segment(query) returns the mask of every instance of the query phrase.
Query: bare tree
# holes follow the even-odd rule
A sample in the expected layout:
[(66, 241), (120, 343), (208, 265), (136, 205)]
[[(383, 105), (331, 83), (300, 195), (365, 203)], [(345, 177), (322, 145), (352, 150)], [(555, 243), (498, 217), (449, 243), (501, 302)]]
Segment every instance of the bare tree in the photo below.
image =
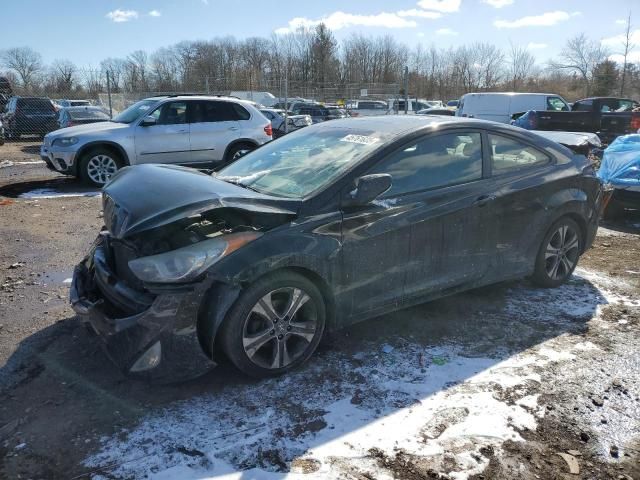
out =
[(64, 92), (71, 92), (74, 86), (77, 68), (71, 61), (67, 60), (57, 59), (51, 64), (51, 73), (53, 82), (57, 92), (63, 93)]
[(600, 42), (589, 39), (584, 33), (582, 33), (568, 40), (566, 45), (561, 52), (559, 60), (551, 62), (551, 67), (558, 70), (566, 70), (578, 73), (583, 81), (584, 90), (586, 97), (590, 93), (593, 80), (593, 74), (596, 67), (601, 62), (607, 57), (608, 53), (607, 49), (602, 46)]
[(523, 84), (526, 78), (530, 76), (533, 70), (535, 63), (535, 58), (526, 48), (511, 44), (508, 59), (508, 69), (510, 86), (513, 91), (519, 90)]
[(620, 83), (620, 96), (624, 96), (625, 86), (627, 74), (628, 66), (628, 59), (629, 55), (633, 50), (636, 46), (632, 43), (631, 20), (631, 12), (629, 12), (626, 24), (625, 33), (625, 37), (623, 41), (623, 65)]
[(8, 68), (16, 72), (19, 77), (23, 87), (28, 88), (33, 87), (37, 76), (43, 69), (42, 58), (40, 54), (29, 47), (15, 47), (2, 52), (1, 59), (3, 65)]

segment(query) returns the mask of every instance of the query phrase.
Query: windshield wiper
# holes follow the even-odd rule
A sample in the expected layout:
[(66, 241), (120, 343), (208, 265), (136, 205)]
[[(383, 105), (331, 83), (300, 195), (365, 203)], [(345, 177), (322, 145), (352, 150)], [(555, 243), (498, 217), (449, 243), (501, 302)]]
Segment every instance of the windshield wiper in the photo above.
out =
[(242, 187), (248, 189), (257, 193), (264, 193), (259, 190), (249, 185), (243, 183), (237, 180), (235, 180), (229, 177), (225, 178), (226, 177), (214, 177), (216, 178), (224, 181), (228, 183)]

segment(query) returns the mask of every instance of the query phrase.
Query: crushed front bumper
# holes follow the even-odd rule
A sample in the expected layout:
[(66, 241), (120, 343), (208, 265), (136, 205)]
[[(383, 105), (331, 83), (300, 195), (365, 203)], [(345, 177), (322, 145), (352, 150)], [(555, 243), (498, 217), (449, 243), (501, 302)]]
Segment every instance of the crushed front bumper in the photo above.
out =
[(125, 374), (161, 382), (183, 381), (204, 374), (216, 365), (202, 350), (196, 327), (200, 305), (207, 285), (199, 284), (166, 289), (162, 292), (154, 295), (140, 292), (140, 298), (135, 312), (123, 313), (117, 304), (119, 299), (123, 304), (132, 290), (119, 279), (104, 260), (103, 250), (107, 247), (105, 237), (100, 235), (85, 258), (75, 269), (70, 292), (70, 301), (75, 311), (101, 339), (106, 354)]

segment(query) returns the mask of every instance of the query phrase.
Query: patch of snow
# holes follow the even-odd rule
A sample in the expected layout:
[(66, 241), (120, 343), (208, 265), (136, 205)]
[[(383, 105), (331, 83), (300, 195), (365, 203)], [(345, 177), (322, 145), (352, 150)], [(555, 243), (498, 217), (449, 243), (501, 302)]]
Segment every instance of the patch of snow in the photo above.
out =
[(397, 203), (397, 198), (392, 198), (390, 199), (380, 199), (374, 200), (370, 203), (372, 204), (381, 207), (386, 208), (390, 208)]
[(78, 197), (92, 197), (101, 195), (100, 191), (76, 192), (60, 192), (54, 189), (43, 188), (41, 189), (36, 189), (20, 194), (18, 198), (29, 199), (51, 199), (55, 198)]

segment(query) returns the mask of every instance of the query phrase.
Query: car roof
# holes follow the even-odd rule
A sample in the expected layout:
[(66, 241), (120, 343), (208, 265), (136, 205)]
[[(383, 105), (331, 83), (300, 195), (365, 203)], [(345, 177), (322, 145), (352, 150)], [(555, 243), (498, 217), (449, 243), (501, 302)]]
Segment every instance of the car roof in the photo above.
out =
[(481, 128), (490, 128), (494, 129), (503, 127), (520, 131), (521, 129), (504, 124), (485, 120), (456, 117), (431, 117), (412, 115), (381, 115), (377, 116), (355, 117), (344, 119), (339, 119), (324, 123), (318, 124), (319, 128), (347, 127), (384, 131), (393, 134), (399, 135), (411, 130), (446, 127), (453, 126), (458, 127)]
[(70, 111), (81, 111), (94, 110), (98, 110), (103, 111), (102, 107), (91, 105), (86, 105), (84, 106), (80, 106), (62, 107), (63, 110)]
[(493, 95), (508, 96), (525, 96), (529, 95), (544, 96), (561, 96), (558, 94), (553, 93), (533, 92), (471, 92), (473, 93), (468, 93), (463, 96), (474, 96), (478, 95), (485, 96)]

